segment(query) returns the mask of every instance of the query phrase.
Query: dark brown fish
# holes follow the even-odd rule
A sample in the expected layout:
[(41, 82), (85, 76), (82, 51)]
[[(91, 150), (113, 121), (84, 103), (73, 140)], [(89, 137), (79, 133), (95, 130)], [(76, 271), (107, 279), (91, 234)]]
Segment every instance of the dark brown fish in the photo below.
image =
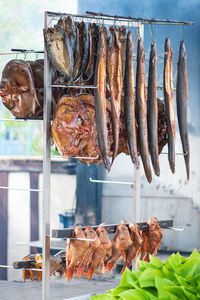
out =
[(106, 48), (107, 46), (106, 52), (107, 50), (106, 65), (106, 69), (107, 83), (109, 83), (109, 74), (110, 56), (111, 50), (110, 39), (111, 41), (110, 35), (108, 31), (104, 25), (103, 30), (106, 43)]
[(110, 170), (109, 152), (107, 132), (106, 99), (106, 44), (104, 34), (102, 29), (101, 28), (99, 35), (97, 60), (95, 74), (95, 84), (97, 87), (95, 90), (95, 111), (96, 125), (98, 138), (98, 142), (102, 158), (102, 160), (106, 169)]
[(166, 37), (165, 43), (164, 64), (164, 73), (163, 77), (164, 81), (164, 92), (165, 108), (167, 125), (168, 143), (168, 158), (170, 166), (172, 173), (176, 172), (175, 171), (175, 113), (174, 109), (173, 88), (173, 51), (171, 47), (170, 39)]
[(137, 141), (136, 122), (135, 113), (134, 92), (134, 79), (133, 58), (133, 47), (134, 49), (133, 38), (131, 32), (129, 31), (127, 35), (127, 40), (125, 67), (124, 91), (124, 112), (125, 116), (126, 132), (129, 151), (131, 158), (133, 162), (138, 168), (139, 164), (138, 158)]
[(70, 16), (62, 18), (61, 17), (58, 21), (57, 26), (64, 30), (68, 37), (74, 54), (75, 50), (75, 49), (77, 37), (76, 25), (75, 24)]
[(120, 44), (117, 37), (117, 33), (115, 29), (112, 33), (112, 41), (110, 59), (110, 69), (109, 73), (110, 77), (110, 85), (111, 101), (112, 123), (113, 137), (114, 143), (114, 147), (112, 159), (112, 164), (118, 152), (119, 138), (119, 125), (120, 121), (121, 103), (121, 95), (123, 83), (122, 76), (121, 54), (120, 51)]
[(123, 79), (125, 74), (125, 70), (126, 54), (126, 45), (127, 41), (126, 36), (126, 28), (127, 27), (123, 26), (119, 28), (119, 41), (121, 45), (121, 56), (122, 72), (122, 77)]
[(82, 44), (83, 48), (83, 54), (81, 62), (79, 69), (79, 71), (77, 75), (74, 80), (76, 81), (80, 79), (84, 73), (86, 69), (88, 64), (89, 54), (89, 45), (90, 41), (88, 36), (88, 32), (86, 24), (83, 22), (82, 28), (83, 30), (81, 38), (81, 42), (79, 44), (79, 48)]
[(136, 112), (138, 127), (138, 141), (141, 158), (143, 163), (144, 169), (149, 184), (152, 180), (150, 161), (148, 145), (148, 141), (147, 118), (147, 112), (146, 93), (145, 70), (145, 51), (143, 46), (143, 42), (142, 38), (138, 38), (137, 51), (137, 59), (136, 82)]
[(89, 24), (88, 28), (89, 42), (89, 58), (88, 62), (87, 67), (84, 73), (84, 76), (87, 81), (91, 79), (94, 75), (95, 69), (95, 65), (97, 57), (97, 53), (98, 37), (98, 28), (96, 24), (94, 23), (90, 24)]
[(189, 141), (188, 136), (187, 117), (187, 113), (188, 91), (187, 70), (187, 61), (186, 50), (183, 39), (180, 44), (179, 55), (178, 65), (177, 78), (176, 94), (177, 108), (178, 121), (181, 139), (184, 156), (186, 168), (187, 178), (189, 181), (190, 173), (190, 156)]
[(155, 42), (152, 42), (150, 55), (149, 62), (148, 86), (147, 103), (147, 111), (148, 129), (148, 133), (149, 149), (152, 163), (155, 174), (158, 176), (160, 175), (159, 159), (158, 142), (158, 115), (157, 94), (157, 55), (156, 46)]
[(60, 72), (69, 80), (73, 80), (73, 71), (74, 61), (72, 48), (69, 39), (67, 35), (61, 28), (54, 26), (54, 28), (50, 28), (46, 30), (44, 28), (44, 35), (45, 45), (47, 52), (48, 55), (52, 63), (57, 69)]

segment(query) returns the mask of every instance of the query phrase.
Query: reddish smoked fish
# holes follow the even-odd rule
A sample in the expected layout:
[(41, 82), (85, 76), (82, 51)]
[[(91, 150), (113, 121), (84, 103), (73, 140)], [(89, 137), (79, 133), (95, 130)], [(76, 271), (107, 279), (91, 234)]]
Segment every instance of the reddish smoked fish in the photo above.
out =
[(111, 103), (112, 121), (113, 137), (114, 143), (114, 147), (112, 159), (112, 164), (118, 152), (119, 138), (119, 126), (120, 122), (121, 102), (121, 95), (123, 83), (122, 76), (122, 68), (121, 59), (120, 44), (118, 40), (117, 35), (116, 29), (115, 28), (112, 32), (112, 41), (110, 57), (110, 71), (109, 69), (110, 83)]
[(187, 117), (187, 113), (188, 91), (187, 70), (187, 60), (186, 51), (183, 39), (180, 44), (179, 56), (178, 65), (177, 79), (176, 94), (177, 108), (178, 120), (179, 128), (181, 139), (184, 156), (186, 168), (187, 178), (189, 181), (190, 173), (190, 158), (189, 141), (188, 136)]
[(165, 104), (166, 120), (167, 124), (168, 144), (168, 158), (170, 166), (172, 173), (176, 172), (175, 171), (175, 113), (174, 109), (173, 88), (173, 51), (171, 47), (170, 39), (167, 37), (165, 41), (164, 65), (164, 96)]

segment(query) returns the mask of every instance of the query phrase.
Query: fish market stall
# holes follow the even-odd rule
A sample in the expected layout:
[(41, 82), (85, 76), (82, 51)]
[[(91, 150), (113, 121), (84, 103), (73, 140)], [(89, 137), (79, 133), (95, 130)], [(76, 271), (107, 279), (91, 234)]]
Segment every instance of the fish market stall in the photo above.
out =
[[(146, 87), (145, 70), (146, 59), (143, 41), (144, 24), (192, 26), (193, 22), (146, 19), (107, 15), (90, 12), (85, 15), (74, 15), (63, 13), (45, 12), (44, 37), (44, 60), (29, 61), (13, 60), (7, 63), (2, 74), (0, 95), (4, 104), (17, 119), (43, 119), (44, 131), (43, 192), (43, 247), (42, 254), (31, 254), (12, 264), (14, 269), (23, 269), (23, 280), (42, 281), (43, 291), (43, 300), (49, 299), (49, 291), (50, 277), (56, 273), (70, 281), (74, 275), (79, 278), (82, 276), (91, 280), (93, 274), (101, 275), (109, 272), (116, 267), (118, 261), (123, 257), (122, 277), (120, 286), (105, 295), (91, 297), (91, 299), (110, 299), (118, 295), (123, 299), (142, 295), (157, 298), (162, 295), (163, 286), (167, 285), (166, 295), (175, 295), (177, 300), (177, 294), (196, 297), (196, 281), (186, 281), (185, 277), (191, 270), (186, 266), (195, 260), (199, 263), (199, 253), (195, 250), (188, 260), (178, 255), (172, 255), (165, 264), (154, 257), (159, 250), (165, 230), (182, 230), (173, 226), (173, 220), (159, 220), (153, 216), (144, 222), (140, 221), (140, 169), (143, 168), (148, 184), (153, 181), (152, 173), (160, 177), (159, 156), (162, 152), (164, 145), (168, 146), (167, 155), (171, 172), (175, 173), (175, 142), (176, 144), (173, 72), (173, 51), (169, 37), (166, 37), (164, 48), (163, 87), (157, 86), (157, 53), (155, 41), (152, 37), (148, 74), (148, 83)], [(136, 172), (132, 182), (117, 181), (104, 183), (134, 185), (135, 211), (135, 219), (130, 222), (123, 220), (117, 224), (102, 224), (84, 227), (79, 225), (65, 229), (55, 229), (50, 233), (50, 167), (51, 155), (50, 151), (51, 137), (61, 157), (68, 158), (72, 157), (88, 165), (102, 163), (109, 173), (117, 156), (122, 153), (131, 157), (131, 163)], [(182, 153), (185, 163), (185, 173), (188, 181), (190, 177), (190, 153), (187, 120), (187, 66), (186, 47), (181, 39), (177, 72), (176, 94), (177, 116), (182, 145)], [(66, 238), (66, 248), (54, 256), (50, 255), (50, 238)], [(169, 266), (172, 262), (180, 268), (182, 277), (177, 277)], [(130, 271), (129, 267), (133, 268), (139, 254), (139, 271)], [(144, 276), (153, 273), (148, 280), (152, 282), (145, 286)], [(158, 99), (157, 89), (163, 90), (164, 99)], [(148, 291), (140, 291), (145, 287), (149, 287)], [(188, 288), (189, 284), (193, 285), (193, 291)], [(195, 268), (195, 277), (199, 274)], [(91, 182), (99, 181), (91, 178)]]

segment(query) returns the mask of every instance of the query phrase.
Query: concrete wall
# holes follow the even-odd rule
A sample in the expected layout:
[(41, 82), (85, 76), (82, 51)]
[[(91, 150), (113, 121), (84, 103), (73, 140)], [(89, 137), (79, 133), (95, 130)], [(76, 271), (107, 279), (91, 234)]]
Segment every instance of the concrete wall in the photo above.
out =
[[(13, 261), (23, 260), (22, 258), (30, 253), (30, 249), (28, 245), (30, 239), (30, 192), (16, 191), (9, 190), (8, 195), (8, 261), (7, 265), (12, 265)], [(66, 210), (74, 208), (75, 203), (76, 175), (51, 174), (51, 229), (61, 227), (58, 214), (63, 212), (64, 214)], [(9, 186), (20, 188), (30, 188), (29, 173), (9, 173)], [(22, 271), (8, 269), (8, 280), (22, 280)], [(40, 241), (42, 237), (42, 193), (40, 193), (39, 200), (39, 211), (40, 233)], [(39, 189), (42, 189), (42, 175), (40, 175), (39, 182)], [(17, 245), (18, 242), (26, 243), (27, 245)]]

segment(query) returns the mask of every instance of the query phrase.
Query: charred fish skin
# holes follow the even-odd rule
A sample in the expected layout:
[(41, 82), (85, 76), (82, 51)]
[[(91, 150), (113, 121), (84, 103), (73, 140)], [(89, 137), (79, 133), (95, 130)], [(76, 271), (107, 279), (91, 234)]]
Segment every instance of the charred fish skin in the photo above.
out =
[(102, 158), (105, 167), (109, 172), (110, 168), (109, 153), (107, 133), (107, 127), (106, 104), (106, 43), (104, 35), (102, 28), (99, 33), (98, 50), (98, 51), (95, 74), (95, 84), (97, 87), (95, 90), (95, 111), (96, 125), (98, 138), (98, 142)]
[(159, 158), (158, 143), (158, 115), (157, 94), (157, 58), (156, 43), (152, 41), (149, 63), (148, 85), (147, 104), (147, 111), (148, 129), (148, 133), (149, 149), (152, 163), (154, 171), (157, 176), (160, 176)]
[(138, 154), (137, 145), (137, 141), (136, 122), (135, 113), (134, 92), (134, 79), (133, 58), (133, 50), (134, 46), (133, 39), (131, 32), (130, 31), (127, 33), (126, 50), (126, 57), (125, 70), (124, 91), (124, 106), (125, 120), (127, 137), (129, 152), (132, 160), (136, 167), (137, 169), (139, 166)]
[(50, 28), (46, 30), (44, 28), (44, 41), (48, 56), (49, 56), (50, 60), (55, 67), (60, 72), (70, 81), (73, 79), (73, 67), (74, 63), (73, 54), (69, 39), (64, 31), (60, 28), (56, 26), (53, 27), (55, 28)]
[(172, 173), (176, 172), (175, 171), (175, 113), (174, 109), (173, 88), (173, 51), (171, 47), (171, 43), (169, 38), (167, 37), (165, 41), (164, 65), (164, 98), (165, 104), (166, 120), (167, 124), (168, 144), (168, 158), (170, 166)]
[(137, 49), (137, 58), (136, 81), (136, 112), (138, 127), (138, 134), (139, 148), (141, 157), (143, 164), (146, 177), (149, 183), (152, 181), (152, 177), (151, 170), (149, 153), (148, 142), (147, 116), (146, 90), (145, 73), (145, 53), (142, 37), (138, 38)]
[(188, 136), (187, 117), (187, 113), (188, 91), (187, 69), (187, 61), (186, 50), (185, 45), (183, 39), (180, 43), (179, 56), (178, 64), (177, 79), (176, 91), (177, 111), (179, 128), (182, 145), (184, 156), (184, 157), (186, 168), (187, 179), (189, 180), (190, 174), (190, 157), (189, 140)]
[(122, 70), (121, 61), (120, 44), (117, 37), (117, 33), (115, 29), (114, 30), (112, 34), (112, 41), (110, 57), (110, 69), (109, 74), (110, 78), (110, 86), (111, 102), (112, 124), (114, 147), (112, 159), (112, 164), (118, 152), (119, 138), (119, 125), (120, 121), (121, 103), (121, 95), (123, 83), (122, 80)]

